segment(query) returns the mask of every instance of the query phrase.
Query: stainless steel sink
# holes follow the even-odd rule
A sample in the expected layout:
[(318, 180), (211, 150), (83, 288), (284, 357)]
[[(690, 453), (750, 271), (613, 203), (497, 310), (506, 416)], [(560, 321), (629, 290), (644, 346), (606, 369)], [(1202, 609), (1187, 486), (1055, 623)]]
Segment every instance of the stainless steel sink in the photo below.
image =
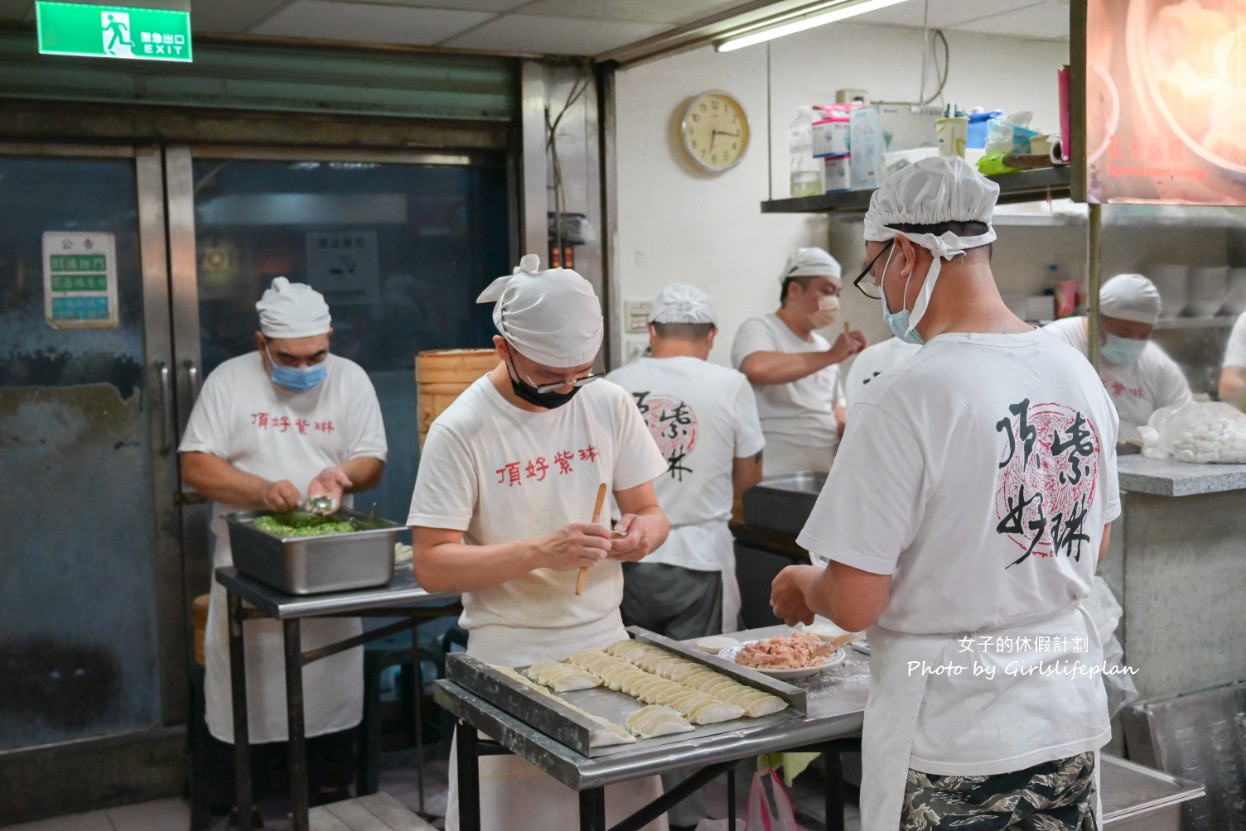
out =
[(795, 537), (801, 530), (826, 480), (827, 473), (822, 471), (802, 471), (764, 479), (743, 496), (743, 520), (749, 525)]

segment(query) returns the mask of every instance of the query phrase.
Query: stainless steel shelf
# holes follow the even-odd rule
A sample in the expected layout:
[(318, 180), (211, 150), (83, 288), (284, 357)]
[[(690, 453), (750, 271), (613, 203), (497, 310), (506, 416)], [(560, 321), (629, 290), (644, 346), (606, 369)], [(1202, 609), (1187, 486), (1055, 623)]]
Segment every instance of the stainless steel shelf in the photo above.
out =
[[(1000, 204), (1069, 197), (1071, 174), (1069, 166), (1057, 167), (1006, 174), (988, 177), (1000, 184)], [(863, 213), (868, 207), (872, 191), (860, 190), (814, 196), (763, 201), (760, 208), (763, 213)]]

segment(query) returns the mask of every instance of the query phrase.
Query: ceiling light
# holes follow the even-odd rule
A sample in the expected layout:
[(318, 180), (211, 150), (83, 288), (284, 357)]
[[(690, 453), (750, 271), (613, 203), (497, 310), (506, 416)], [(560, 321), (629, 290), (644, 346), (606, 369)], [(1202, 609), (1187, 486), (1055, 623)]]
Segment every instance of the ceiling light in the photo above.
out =
[(805, 16), (772, 27), (752, 30), (737, 36), (730, 36), (714, 44), (717, 52), (727, 52), (855, 16), (898, 4), (905, 0), (844, 0), (828, 10), (809, 13)]

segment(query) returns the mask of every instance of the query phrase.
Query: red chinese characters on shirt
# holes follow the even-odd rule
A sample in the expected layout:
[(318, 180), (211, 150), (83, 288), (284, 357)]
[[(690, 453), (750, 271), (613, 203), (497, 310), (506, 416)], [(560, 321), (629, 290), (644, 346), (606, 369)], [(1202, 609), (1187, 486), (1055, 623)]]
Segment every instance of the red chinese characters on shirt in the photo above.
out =
[(525, 481), (544, 482), (553, 470), (559, 475), (565, 475), (573, 472), (577, 461), (595, 462), (600, 456), (600, 452), (592, 443), (586, 447), (575, 449), (559, 450), (552, 455), (552, 466), (544, 455), (525, 460), (508, 461), (494, 471), (499, 476), (495, 484), (509, 487), (522, 486)]
[(995, 497), (996, 532), (1005, 536), (1022, 553), (1003, 567), (1010, 568), (1026, 560), (1033, 554), (1043, 558), (1063, 554), (1078, 561), (1091, 540), (1084, 522), (1095, 497), (1100, 447), (1095, 427), (1079, 411), (1057, 403), (1032, 404), (1027, 398), (1008, 407), (1008, 413), (995, 424), (1002, 439)]
[(1130, 387), (1118, 381), (1114, 381), (1109, 383), (1105, 381), (1113, 396), (1116, 397), (1122, 397), (1126, 395), (1139, 399), (1144, 397), (1144, 390), (1138, 387)]
[(311, 421), (301, 418), (292, 419), (288, 416), (283, 414), (263, 412), (252, 412), (250, 416), (250, 424), (258, 431), (272, 431), (278, 433), (294, 433), (300, 436), (306, 436), (310, 432), (327, 434), (335, 432), (333, 420), (319, 421)]

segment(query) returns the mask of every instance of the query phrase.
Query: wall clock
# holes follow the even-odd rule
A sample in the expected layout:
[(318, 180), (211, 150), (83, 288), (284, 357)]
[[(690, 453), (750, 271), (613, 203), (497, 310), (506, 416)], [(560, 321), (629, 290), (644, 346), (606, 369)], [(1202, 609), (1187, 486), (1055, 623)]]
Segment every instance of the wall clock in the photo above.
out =
[(748, 118), (743, 108), (735, 98), (721, 91), (707, 91), (694, 97), (685, 110), (680, 127), (682, 147), (692, 161), (704, 170), (714, 173), (721, 173), (737, 165), (748, 148), (750, 134)]

